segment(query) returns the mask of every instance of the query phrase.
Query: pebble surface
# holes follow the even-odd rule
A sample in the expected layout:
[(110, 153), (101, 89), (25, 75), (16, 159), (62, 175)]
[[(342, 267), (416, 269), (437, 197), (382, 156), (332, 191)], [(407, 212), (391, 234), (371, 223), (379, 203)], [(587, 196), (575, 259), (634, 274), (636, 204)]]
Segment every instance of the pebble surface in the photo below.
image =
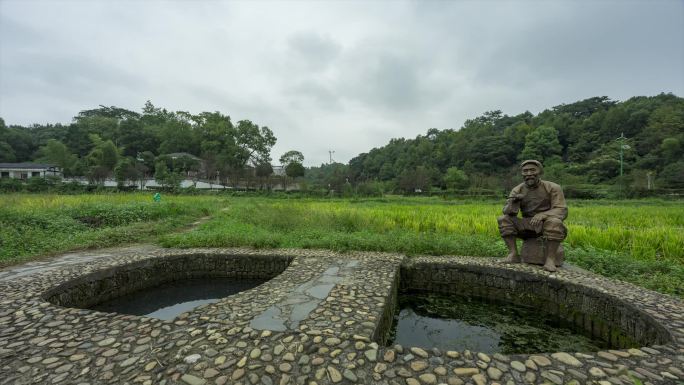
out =
[[(78, 253), (0, 272), (0, 384), (207, 384), (271, 385), (374, 384), (398, 385), (469, 384), (633, 384), (632, 377), (647, 385), (684, 382), (684, 303), (678, 299), (588, 273), (561, 269), (552, 275), (530, 265), (503, 265), (493, 259), (460, 257), (416, 257), (409, 260), (397, 254), (352, 252), (344, 254), (320, 250), (195, 249), (171, 250), (147, 246)], [(507, 355), (465, 351), (450, 351), (395, 345), (388, 348), (379, 343), (391, 317), (402, 263), (441, 264), (512, 270), (537, 279), (587, 285), (646, 314), (670, 333), (670, 341), (661, 345), (583, 353), (562, 352), (528, 355)], [(101, 271), (142, 262), (201, 257), (209, 255), (252, 261), (289, 257), (289, 266), (280, 274), (260, 286), (186, 312), (172, 321), (57, 306), (45, 300), (47, 293), (56, 293), (74, 280), (97, 276)]]

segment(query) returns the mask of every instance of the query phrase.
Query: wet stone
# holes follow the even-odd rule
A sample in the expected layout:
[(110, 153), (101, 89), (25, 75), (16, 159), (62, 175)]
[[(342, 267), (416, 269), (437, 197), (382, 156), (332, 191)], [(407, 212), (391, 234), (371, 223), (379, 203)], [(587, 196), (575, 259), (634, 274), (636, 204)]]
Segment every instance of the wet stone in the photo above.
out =
[(235, 370), (231, 376), (231, 380), (234, 381), (238, 380), (244, 376), (245, 372), (246, 371), (242, 368), (239, 368)]
[(184, 358), (184, 362), (188, 364), (193, 364), (197, 362), (201, 357), (202, 356), (198, 354), (195, 354), (187, 356)]
[(52, 363), (56, 362), (60, 359), (56, 357), (49, 357), (51, 358), (47, 358), (42, 361), (43, 364), (48, 365)]
[(412, 347), (410, 350), (413, 354), (417, 356), (422, 358), (426, 358), (428, 357), (428, 353), (424, 350), (421, 348), (416, 347)]
[(335, 383), (342, 381), (342, 376), (340, 372), (334, 367), (329, 365), (326, 369), (329, 376), (332, 382)]
[(383, 357), (384, 361), (389, 362), (394, 362), (396, 355), (394, 351), (395, 350), (388, 350), (384, 353)]
[(484, 375), (480, 374), (475, 374), (477, 375), (472, 376), (472, 380), (474, 381), (476, 385), (486, 385), (486, 379)]
[(62, 373), (67, 372), (73, 368), (75, 366), (72, 364), (66, 364), (59, 367), (54, 370), (55, 373)]
[(105, 339), (99, 342), (98, 341), (98, 346), (100, 346), (102, 347), (110, 345), (117, 341), (115, 340), (117, 339), (109, 337), (111, 338), (109, 338)]
[(560, 353), (553, 353), (551, 356), (555, 359), (567, 365), (578, 367), (581, 366), (581, 362), (574, 357), (567, 353), (563, 352), (558, 352)]
[(430, 385), (436, 384), (437, 383), (437, 379), (435, 375), (431, 373), (424, 373), (419, 376), (420, 381), (425, 384)]
[(134, 364), (138, 361), (139, 358), (137, 357), (132, 357), (123, 361), (120, 365), (122, 367), (127, 367)]
[(589, 372), (592, 376), (597, 377), (605, 377), (606, 375), (606, 374), (601, 368), (595, 367), (591, 367), (589, 370)]
[(433, 371), (438, 375), (443, 376), (447, 375), (448, 372), (446, 368), (442, 366), (435, 367)]
[(197, 377), (192, 375), (187, 374), (183, 374), (181, 378), (182, 381), (189, 385), (202, 385), (206, 384), (206, 380)]
[(502, 377), (503, 373), (502, 371), (494, 367), (490, 367), (487, 369), (487, 373), (488, 377), (494, 380), (498, 380)]
[(529, 358), (536, 364), (543, 367), (548, 366), (551, 364), (551, 361), (547, 358), (543, 356), (535, 355), (533, 355)]
[(479, 373), (479, 369), (477, 368), (456, 368), (453, 370), (454, 374), (461, 376), (471, 376)]
[(525, 365), (522, 362), (518, 361), (512, 361), (510, 364), (510, 365), (513, 369), (518, 371), (521, 372), (525, 372), (527, 369)]
[(413, 371), (419, 372), (424, 370), (428, 367), (428, 363), (424, 361), (419, 360), (415, 360), (410, 363), (410, 366)]
[(560, 377), (556, 374), (549, 371), (542, 371), (540, 376), (548, 380), (557, 385), (562, 385), (563, 381), (561, 377)]
[(357, 376), (350, 370), (349, 369), (345, 369), (343, 372), (343, 377), (350, 381), (355, 382), (358, 380)]

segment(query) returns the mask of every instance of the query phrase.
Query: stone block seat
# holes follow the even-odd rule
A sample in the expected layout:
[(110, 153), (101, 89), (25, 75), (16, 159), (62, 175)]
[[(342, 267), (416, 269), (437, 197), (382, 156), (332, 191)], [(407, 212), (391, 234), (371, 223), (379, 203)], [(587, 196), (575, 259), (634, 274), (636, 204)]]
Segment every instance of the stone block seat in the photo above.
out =
[[(523, 240), (520, 255), (522, 262), (531, 264), (544, 265), (548, 251), (546, 238), (534, 232), (522, 232), (517, 237)], [(565, 257), (562, 243), (557, 250), (555, 265), (559, 267), (563, 265)]]

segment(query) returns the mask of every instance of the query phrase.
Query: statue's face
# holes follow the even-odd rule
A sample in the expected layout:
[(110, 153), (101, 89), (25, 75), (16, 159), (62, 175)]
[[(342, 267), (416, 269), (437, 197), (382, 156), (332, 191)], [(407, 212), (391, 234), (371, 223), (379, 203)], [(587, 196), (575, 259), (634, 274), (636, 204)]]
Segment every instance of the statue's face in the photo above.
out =
[(525, 183), (528, 187), (534, 187), (539, 184), (541, 171), (539, 167), (531, 163), (523, 165), (522, 171), (522, 175)]

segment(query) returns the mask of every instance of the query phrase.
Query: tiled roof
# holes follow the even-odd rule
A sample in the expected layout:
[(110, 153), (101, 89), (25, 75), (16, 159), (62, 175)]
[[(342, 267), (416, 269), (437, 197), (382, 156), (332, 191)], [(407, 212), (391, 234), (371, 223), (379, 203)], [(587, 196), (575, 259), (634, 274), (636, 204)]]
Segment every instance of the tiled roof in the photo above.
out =
[(0, 163), (0, 168), (24, 169), (35, 169), (46, 168), (44, 169), (53, 168), (57, 168), (59, 167), (53, 164), (31, 163)]

